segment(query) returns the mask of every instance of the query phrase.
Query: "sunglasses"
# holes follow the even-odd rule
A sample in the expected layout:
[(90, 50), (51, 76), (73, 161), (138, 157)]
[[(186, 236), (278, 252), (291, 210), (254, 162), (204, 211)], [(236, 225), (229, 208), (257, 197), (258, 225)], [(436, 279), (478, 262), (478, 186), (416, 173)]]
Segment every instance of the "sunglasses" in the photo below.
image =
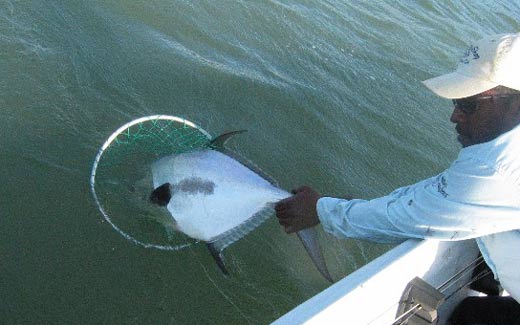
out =
[(476, 112), (479, 108), (478, 103), (479, 101), (497, 98), (504, 98), (516, 96), (520, 94), (504, 94), (500, 95), (480, 96), (481, 97), (474, 96), (465, 98), (457, 99), (452, 100), (454, 106), (461, 111), (466, 115), (470, 115)]

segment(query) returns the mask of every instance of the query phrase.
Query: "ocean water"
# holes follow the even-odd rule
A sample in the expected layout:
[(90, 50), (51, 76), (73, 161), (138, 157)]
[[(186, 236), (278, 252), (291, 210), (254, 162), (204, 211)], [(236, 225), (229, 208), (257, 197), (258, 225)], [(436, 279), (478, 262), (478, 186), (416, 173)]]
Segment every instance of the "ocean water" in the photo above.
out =
[[(238, 128), (249, 131), (231, 141), (231, 149), (253, 161), (288, 190), (307, 183), (326, 195), (373, 198), (444, 170), (460, 150), (450, 121), (451, 103), (430, 93), (419, 81), (450, 71), (471, 42), (489, 34), (520, 31), (520, 4), (517, 0), (447, 1), (315, 1), (242, 0), (202, 1), (151, 0), (59, 1), (4, 0), (0, 2), (0, 293), (0, 319), (2, 323), (267, 324), (328, 286), (314, 268), (295, 236), (286, 235), (273, 218), (225, 251), (231, 276), (223, 276), (202, 244), (173, 252), (144, 248), (126, 240), (104, 221), (89, 192), (90, 171), (96, 152), (110, 134), (121, 125), (141, 116), (160, 114), (179, 116), (197, 123), (213, 135)], [(320, 240), (333, 277), (340, 279), (392, 247), (353, 240), (338, 240), (320, 231)]]

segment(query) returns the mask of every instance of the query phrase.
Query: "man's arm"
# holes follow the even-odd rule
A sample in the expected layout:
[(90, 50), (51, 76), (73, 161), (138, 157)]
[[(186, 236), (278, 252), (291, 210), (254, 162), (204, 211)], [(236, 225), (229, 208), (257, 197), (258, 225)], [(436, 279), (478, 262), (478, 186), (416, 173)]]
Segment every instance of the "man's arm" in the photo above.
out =
[[(325, 230), (339, 237), (350, 237), (386, 243), (398, 243), (410, 238), (425, 238), (443, 240), (462, 240), (514, 229), (520, 229), (520, 189), (493, 169), (470, 160), (462, 162), (457, 162), (442, 174), (410, 186), (399, 189), (387, 196), (372, 200), (346, 200), (330, 198), (320, 198), (310, 189), (297, 193), (294, 197), (284, 200), (284, 209), (277, 209), (278, 216), (288, 232), (296, 231), (302, 227), (317, 223), (317, 214)], [(303, 204), (307, 207), (300, 209), (301, 213), (291, 213), (297, 209), (292, 205)], [(310, 208), (316, 201), (315, 212)], [(305, 197), (313, 197), (306, 201)]]

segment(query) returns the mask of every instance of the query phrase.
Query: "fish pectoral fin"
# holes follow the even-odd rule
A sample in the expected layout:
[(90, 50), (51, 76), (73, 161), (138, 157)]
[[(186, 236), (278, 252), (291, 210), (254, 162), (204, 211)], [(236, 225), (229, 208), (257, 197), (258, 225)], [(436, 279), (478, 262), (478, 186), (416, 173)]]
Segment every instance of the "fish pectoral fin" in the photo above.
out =
[(223, 134), (222, 134), (211, 140), (210, 145), (213, 149), (219, 150), (223, 150), (224, 148), (225, 143), (233, 136), (237, 134), (241, 134), (242, 133), (247, 132), (247, 130), (238, 130), (236, 131), (227, 132)]
[(170, 200), (172, 195), (171, 194), (170, 183), (165, 183), (155, 189), (154, 190), (150, 195), (149, 199), (150, 201), (151, 202), (160, 206), (167, 206)]
[(315, 266), (322, 276), (327, 280), (332, 283), (334, 282), (329, 272), (319, 244), (317, 240), (317, 236), (315, 228), (308, 228), (297, 232), (298, 237), (302, 243), (307, 252), (311, 258)]
[(225, 275), (229, 275), (229, 273), (226, 267), (224, 262), (224, 258), (222, 254), (222, 250), (221, 250), (213, 243), (208, 243), (206, 244), (211, 254), (215, 260), (219, 268)]

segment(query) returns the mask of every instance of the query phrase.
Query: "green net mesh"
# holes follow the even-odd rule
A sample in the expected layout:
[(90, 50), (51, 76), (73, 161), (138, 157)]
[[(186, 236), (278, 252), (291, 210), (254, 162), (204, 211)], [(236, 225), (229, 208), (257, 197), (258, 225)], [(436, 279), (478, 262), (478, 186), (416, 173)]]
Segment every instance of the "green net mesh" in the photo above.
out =
[(157, 207), (149, 202), (149, 196), (153, 189), (151, 166), (155, 161), (165, 156), (209, 148), (211, 138), (208, 133), (190, 122), (179, 118), (168, 116), (153, 116), (139, 119), (131, 122), (118, 129), (105, 143), (99, 152), (94, 163), (91, 176), (91, 189), (99, 209), (105, 219), (121, 234), (126, 238), (140, 245), (162, 249), (177, 249), (193, 243), (193, 240), (178, 232), (174, 232), (173, 220), (166, 209)]

